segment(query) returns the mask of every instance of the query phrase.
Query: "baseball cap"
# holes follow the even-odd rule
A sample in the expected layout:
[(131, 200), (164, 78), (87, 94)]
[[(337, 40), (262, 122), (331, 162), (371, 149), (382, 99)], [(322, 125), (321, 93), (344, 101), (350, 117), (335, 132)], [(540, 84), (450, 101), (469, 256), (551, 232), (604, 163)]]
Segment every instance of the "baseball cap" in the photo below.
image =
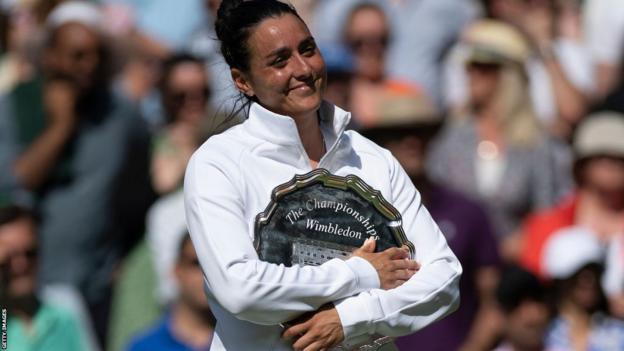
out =
[(590, 229), (580, 226), (572, 226), (561, 229), (553, 234), (546, 244), (542, 256), (543, 267), (547, 276), (556, 279), (566, 279), (572, 276), (585, 266), (593, 263), (602, 264), (604, 259), (604, 249), (596, 236)]

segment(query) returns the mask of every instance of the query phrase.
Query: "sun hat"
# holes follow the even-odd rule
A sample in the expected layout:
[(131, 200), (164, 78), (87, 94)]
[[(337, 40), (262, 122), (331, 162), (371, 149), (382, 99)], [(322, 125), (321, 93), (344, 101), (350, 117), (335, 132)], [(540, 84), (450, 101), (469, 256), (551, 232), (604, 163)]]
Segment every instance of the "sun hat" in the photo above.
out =
[(595, 156), (611, 156), (620, 158), (624, 158), (624, 115), (620, 113), (608, 111), (604, 111), (591, 114), (584, 119), (579, 126), (575, 135), (573, 146), (577, 159), (583, 159)]
[(531, 51), (528, 43), (523, 34), (512, 26), (503, 22), (489, 19), (477, 21), (469, 26), (463, 34), (462, 39), (468, 50), (466, 58), (467, 62), (471, 62), (489, 64), (502, 64), (510, 62), (521, 64), (525, 62)]
[(556, 279), (566, 279), (572, 276), (585, 266), (592, 263), (599, 264), (603, 263), (605, 253), (603, 247), (596, 236), (590, 229), (580, 226), (572, 226), (561, 229), (553, 234), (546, 243), (542, 256), (544, 270), (547, 276)]

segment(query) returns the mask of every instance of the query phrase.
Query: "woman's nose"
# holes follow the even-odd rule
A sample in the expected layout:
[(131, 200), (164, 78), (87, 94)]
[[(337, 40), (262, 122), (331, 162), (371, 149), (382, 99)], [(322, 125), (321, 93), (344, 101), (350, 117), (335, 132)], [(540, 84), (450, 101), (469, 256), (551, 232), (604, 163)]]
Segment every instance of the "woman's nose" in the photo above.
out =
[(296, 67), (294, 69), (294, 75), (297, 79), (302, 80), (304, 80), (310, 76), (312, 72), (312, 70), (309, 64), (306, 59), (306, 58), (301, 55), (296, 55), (295, 58), (295, 63)]

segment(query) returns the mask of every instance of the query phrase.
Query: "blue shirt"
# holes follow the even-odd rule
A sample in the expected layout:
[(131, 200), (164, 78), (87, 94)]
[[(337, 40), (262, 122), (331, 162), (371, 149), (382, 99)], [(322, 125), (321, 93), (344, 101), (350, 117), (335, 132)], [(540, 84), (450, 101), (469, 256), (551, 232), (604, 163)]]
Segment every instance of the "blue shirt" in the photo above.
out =
[[(624, 322), (610, 317), (603, 314), (597, 314), (592, 317), (592, 324), (586, 351), (601, 351), (624, 350)], [(561, 351), (572, 350), (571, 333), (569, 324), (562, 318), (558, 316), (552, 323), (546, 336), (546, 346), (549, 351)]]
[(128, 347), (128, 351), (209, 351), (211, 345), (208, 345), (204, 348), (195, 349), (176, 338), (172, 331), (171, 320), (171, 315), (167, 314), (158, 324), (133, 340)]

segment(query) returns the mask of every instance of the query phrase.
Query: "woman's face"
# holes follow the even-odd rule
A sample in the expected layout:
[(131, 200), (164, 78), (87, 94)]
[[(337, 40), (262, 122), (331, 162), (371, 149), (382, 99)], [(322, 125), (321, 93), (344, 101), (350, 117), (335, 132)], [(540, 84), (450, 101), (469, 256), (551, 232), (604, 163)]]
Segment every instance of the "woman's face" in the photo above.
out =
[(293, 117), (305, 116), (316, 111), (321, 103), (326, 80), (325, 64), (313, 38), (305, 24), (294, 15), (287, 14), (276, 18), (268, 18), (259, 23), (253, 30), (248, 40), (248, 46), (250, 54), (249, 71), (243, 72), (235, 68), (231, 72), (239, 90), (249, 96), (255, 96), (258, 102), (266, 108), (276, 113)]
[(474, 63), (470, 63), (466, 65), (469, 81), (470, 100), (473, 106), (481, 106), (486, 104), (493, 99), (497, 92), (501, 69), (500, 65), (492, 64)]
[(171, 114), (174, 121), (188, 123), (194, 126), (198, 126), (207, 114), (206, 108), (210, 93), (206, 75), (203, 66), (194, 62), (185, 62), (175, 66), (171, 71), (164, 94), (165, 94), (167, 113)]
[(390, 32), (384, 13), (380, 9), (370, 8), (364, 8), (354, 13), (351, 18), (346, 29), (346, 37), (347, 43), (353, 52), (357, 70), (355, 75), (374, 81), (382, 79), (384, 74), (385, 64), (385, 56), (388, 45)]
[(620, 210), (624, 209), (624, 159), (611, 157), (596, 157), (587, 161), (583, 170), (583, 183), (585, 188), (593, 192), (601, 201), (606, 206), (615, 210)]

